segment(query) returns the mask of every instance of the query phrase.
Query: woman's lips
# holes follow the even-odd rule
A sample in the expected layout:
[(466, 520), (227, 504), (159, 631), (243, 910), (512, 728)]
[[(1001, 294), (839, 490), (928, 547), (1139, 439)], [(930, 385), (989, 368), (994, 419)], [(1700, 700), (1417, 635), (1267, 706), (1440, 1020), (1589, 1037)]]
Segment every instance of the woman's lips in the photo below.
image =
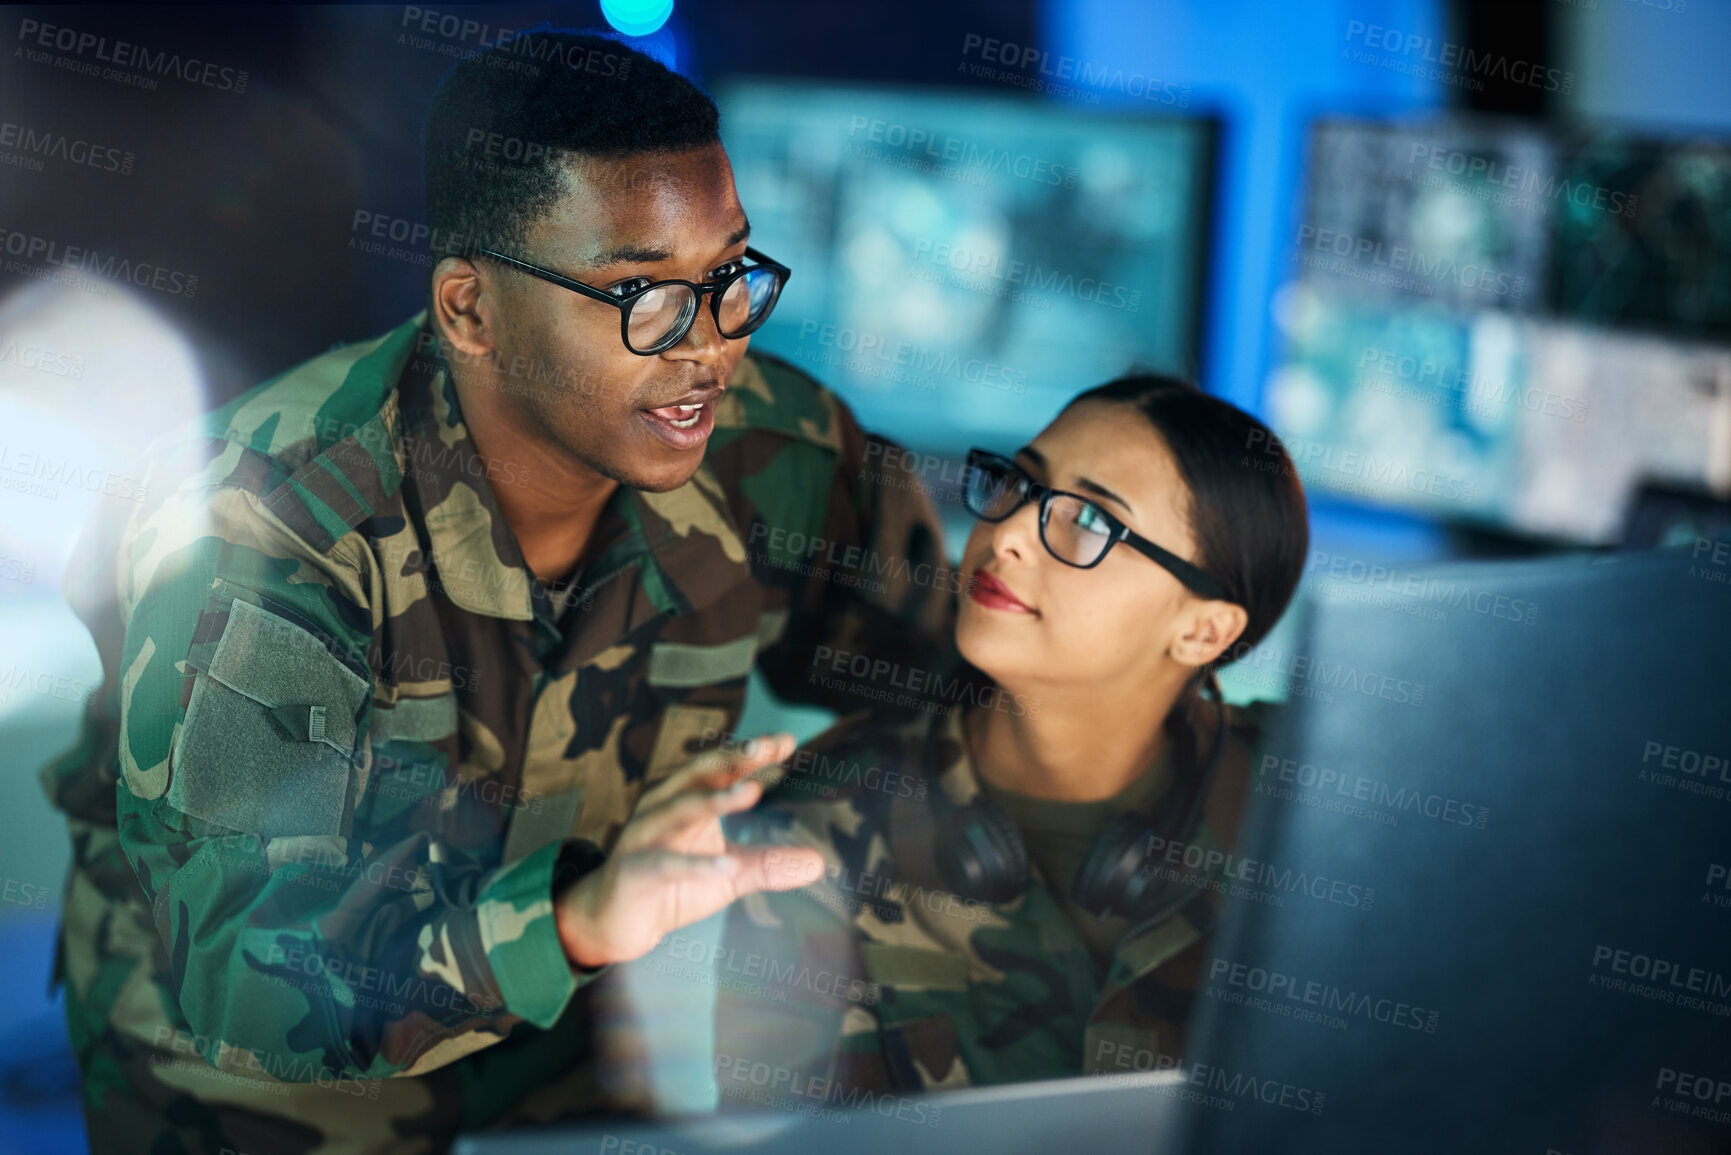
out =
[(968, 596), (977, 603), (987, 608), (1020, 613), (1032, 613), (1032, 609), (1014, 595), (1002, 581), (984, 570), (975, 570), (968, 587)]

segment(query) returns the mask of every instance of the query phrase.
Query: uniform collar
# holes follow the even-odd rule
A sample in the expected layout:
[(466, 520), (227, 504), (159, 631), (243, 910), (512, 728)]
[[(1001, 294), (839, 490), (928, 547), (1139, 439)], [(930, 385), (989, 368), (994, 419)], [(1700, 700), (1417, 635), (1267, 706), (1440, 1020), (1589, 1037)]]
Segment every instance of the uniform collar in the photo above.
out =
[[(963, 720), (964, 710), (958, 707), (934, 723), (932, 729), (934, 739), (933, 756), (943, 761), (941, 766), (935, 765), (933, 772), (937, 785), (953, 805), (965, 805), (985, 792), (969, 753)], [(1151, 795), (1153, 783), (1147, 774), (1139, 777), (1112, 800), (1114, 812), (1145, 808), (1157, 800), (1158, 794)], [(1157, 773), (1173, 761), (1173, 745), (1169, 740), (1163, 746), (1152, 769)]]
[[(399, 382), (404, 416), (399, 452), (407, 487), (418, 496), (433, 561), (439, 567), (443, 591), (461, 609), (484, 616), (521, 621), (533, 620), (532, 574), (495, 498), (493, 474), (508, 482), (509, 463), (485, 463), (471, 439), (449, 371), (430, 341), (416, 338), (427, 354), (410, 359)], [(706, 461), (686, 484), (665, 493), (648, 493), (621, 486), (608, 507), (627, 528), (623, 536), (602, 544), (582, 574), (578, 596), (599, 609), (624, 633), (659, 613), (684, 614), (704, 609), (736, 584), (751, 579), (744, 540), (732, 518), (723, 487)]]
[(952, 805), (959, 806), (972, 802), (981, 792), (980, 780), (971, 760), (963, 720), (965, 710), (958, 705), (933, 723), (934, 753), (942, 762), (932, 767), (936, 789), (941, 790)]
[[(1101, 1006), (1120, 989), (1136, 981), (1194, 942), (1210, 929), (1220, 906), (1219, 892), (1183, 883), (1175, 880), (1165, 897), (1171, 901), (1187, 890), (1192, 899), (1158, 923), (1130, 927), (1127, 935), (1116, 944)], [(932, 723), (928, 731), (933, 744), (927, 755), (934, 785), (955, 806), (965, 805), (981, 794), (980, 779), (969, 754), (962, 719), (964, 711), (958, 708)], [(1206, 851), (1221, 846), (1217, 834), (1206, 818), (1206, 813), (1192, 841)], [(1035, 885), (1051, 889), (1035, 864), (1029, 863)], [(1078, 950), (1083, 950), (1078, 933), (1065, 921), (1061, 932), (1078, 937)], [(1226, 758), (1244, 757), (1243, 750), (1227, 749)], [(1236, 741), (1233, 729), (1228, 726), (1227, 741)], [(1216, 790), (1225, 776), (1216, 775)], [(1049, 909), (1061, 909), (1054, 900)]]

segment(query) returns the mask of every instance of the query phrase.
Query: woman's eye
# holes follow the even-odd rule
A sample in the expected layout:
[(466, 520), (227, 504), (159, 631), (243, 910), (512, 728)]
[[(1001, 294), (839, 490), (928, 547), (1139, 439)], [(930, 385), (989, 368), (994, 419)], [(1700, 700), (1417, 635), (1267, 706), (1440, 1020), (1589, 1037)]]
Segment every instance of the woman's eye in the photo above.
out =
[(720, 280), (732, 275), (744, 267), (743, 262), (739, 261), (730, 261), (718, 267), (710, 273), (708, 279), (712, 281)]
[(1088, 532), (1104, 534), (1110, 532), (1110, 526), (1103, 512), (1090, 505), (1083, 505), (1078, 513), (1076, 521), (1078, 528)]
[(648, 278), (639, 277), (630, 279), (610, 287), (605, 291), (617, 297), (624, 298), (652, 283)]

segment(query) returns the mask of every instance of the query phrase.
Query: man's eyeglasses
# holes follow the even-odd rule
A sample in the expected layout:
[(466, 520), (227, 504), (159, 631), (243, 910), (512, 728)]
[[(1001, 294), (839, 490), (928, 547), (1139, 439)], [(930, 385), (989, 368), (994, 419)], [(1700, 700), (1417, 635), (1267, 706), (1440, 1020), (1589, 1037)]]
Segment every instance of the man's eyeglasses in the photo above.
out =
[(1222, 584), (1208, 572), (1131, 531), (1125, 524), (1086, 497), (1040, 484), (1012, 460), (978, 448), (969, 451), (964, 496), (968, 510), (987, 522), (1003, 522), (1028, 501), (1039, 501), (1040, 537), (1046, 549), (1061, 562), (1080, 568), (1097, 567), (1114, 545), (1123, 542), (1170, 571), (1186, 587), (1204, 598), (1230, 600)]
[(719, 334), (728, 339), (742, 338), (759, 328), (771, 313), (791, 270), (748, 246), (744, 255), (758, 263), (702, 284), (680, 280), (659, 280), (622, 294), (604, 291), (541, 267), (489, 249), (478, 250), (480, 255), (492, 258), (571, 291), (617, 306), (621, 311), (621, 334), (627, 349), (641, 356), (655, 356), (679, 344), (694, 323), (702, 296), (708, 294)]

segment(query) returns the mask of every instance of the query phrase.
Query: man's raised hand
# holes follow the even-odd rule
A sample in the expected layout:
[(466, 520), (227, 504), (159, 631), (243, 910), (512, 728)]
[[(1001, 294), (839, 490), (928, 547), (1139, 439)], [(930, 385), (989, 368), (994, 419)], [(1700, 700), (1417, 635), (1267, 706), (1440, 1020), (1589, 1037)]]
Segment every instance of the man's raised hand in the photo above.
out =
[(789, 890), (813, 882), (824, 873), (823, 857), (816, 849), (781, 846), (749, 847), (729, 846), (721, 829), (723, 816), (751, 808), (762, 796), (765, 781), (777, 773), (758, 774), (792, 754), (796, 744), (791, 735), (781, 734), (757, 738), (738, 751), (708, 751), (644, 792), (603, 866), (592, 871), (558, 897), (555, 920), (566, 956), (578, 965), (590, 967), (637, 958), (651, 951), (665, 934), (704, 919), (740, 897), (761, 890)]

